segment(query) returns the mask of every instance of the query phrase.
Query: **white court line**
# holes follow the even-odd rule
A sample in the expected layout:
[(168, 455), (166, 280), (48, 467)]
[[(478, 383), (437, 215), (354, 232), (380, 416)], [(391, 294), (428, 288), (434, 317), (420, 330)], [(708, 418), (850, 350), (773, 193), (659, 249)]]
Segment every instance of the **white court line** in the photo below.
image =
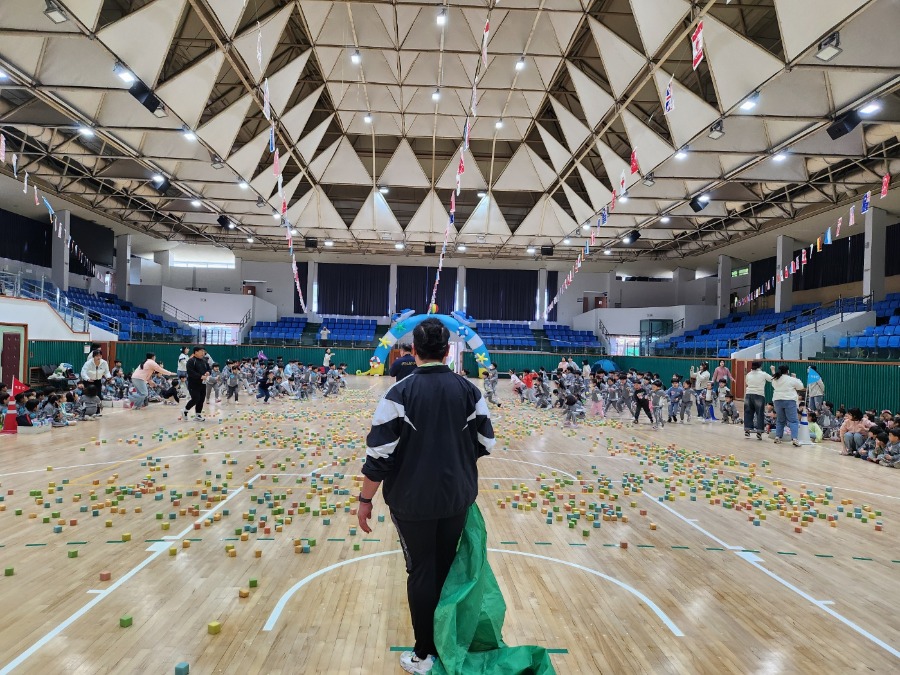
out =
[(729, 550), (733, 551), (741, 558), (780, 584), (797, 594), (828, 614), (840, 621), (859, 634), (887, 651), (895, 657), (900, 657), (900, 652), (860, 626), (831, 608), (832, 601), (820, 601), (815, 599), (807, 593), (770, 570), (758, 564), (764, 560), (754, 553), (744, 552), (745, 547), (733, 546), (728, 544), (699, 526), (695, 521), (686, 518), (663, 501), (661, 502), (650, 494), (644, 491), (645, 495), (677, 517)]
[[(128, 581), (168, 549), (167, 542), (158, 542), (147, 549), (153, 552), (150, 556), (119, 578), (108, 588), (96, 593), (95, 597), (42, 637), (30, 647), (10, 662), (0, 671), (0, 675), (7, 675), (89, 611), (106, 597)], [(194, 521), (175, 537), (182, 538), (193, 530), (194, 523), (201, 522), (210, 514), (220, 509), (245, 489), (242, 485), (203, 517)], [(257, 474), (250, 482), (255, 481), (261, 474)]]
[[(549, 562), (562, 564), (597, 576), (613, 583), (636, 597), (647, 605), (660, 619), (676, 637), (683, 637), (684, 633), (676, 625), (656, 604), (645, 595), (633, 587), (615, 578), (579, 564), (559, 559), (525, 552), (487, 548), (489, 552), (502, 554), (519, 555)], [(283, 594), (273, 609), (262, 630), (267, 633), (273, 630), (288, 602), (295, 593), (308, 583), (329, 572), (341, 567), (368, 559), (394, 554), (401, 553), (400, 549), (370, 554), (339, 562), (316, 571), (298, 582)]]
[(581, 480), (580, 478), (564, 470), (546, 465), (515, 459), (498, 457), (492, 454), (485, 457), (488, 459), (502, 461), (514, 462), (527, 464), (564, 474), (574, 480)]

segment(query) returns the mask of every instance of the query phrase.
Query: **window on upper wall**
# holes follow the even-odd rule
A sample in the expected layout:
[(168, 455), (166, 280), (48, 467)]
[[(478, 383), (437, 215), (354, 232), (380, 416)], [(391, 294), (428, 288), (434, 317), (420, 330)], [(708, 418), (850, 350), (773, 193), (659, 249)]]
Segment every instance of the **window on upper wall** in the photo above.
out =
[(740, 268), (736, 269), (733, 269), (731, 273), (732, 278), (735, 278), (743, 276), (749, 275), (750, 271), (749, 266)]
[(171, 263), (171, 267), (191, 268), (214, 269), (235, 269), (235, 262), (209, 262), (187, 261), (180, 261), (176, 260)]

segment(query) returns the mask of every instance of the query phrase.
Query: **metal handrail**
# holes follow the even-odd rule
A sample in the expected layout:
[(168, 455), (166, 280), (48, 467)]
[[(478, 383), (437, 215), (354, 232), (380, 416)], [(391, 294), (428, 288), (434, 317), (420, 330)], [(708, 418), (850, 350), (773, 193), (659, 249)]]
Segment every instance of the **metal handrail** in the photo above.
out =
[(196, 318), (190, 315), (178, 308), (163, 300), (162, 307), (162, 311), (169, 314), (171, 316), (177, 321), (181, 321), (183, 323), (202, 323)]

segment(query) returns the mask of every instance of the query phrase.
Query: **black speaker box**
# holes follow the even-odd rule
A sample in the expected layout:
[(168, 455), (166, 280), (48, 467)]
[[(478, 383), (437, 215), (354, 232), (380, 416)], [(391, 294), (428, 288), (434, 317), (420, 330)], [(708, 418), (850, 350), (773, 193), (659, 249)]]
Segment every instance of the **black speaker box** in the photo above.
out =
[(316, 249), (318, 246), (318, 242), (316, 238), (306, 238), (304, 244), (305, 242), (305, 248), (310, 249)]
[(554, 253), (554, 247), (552, 246), (541, 246), (541, 255), (544, 256), (552, 256)]

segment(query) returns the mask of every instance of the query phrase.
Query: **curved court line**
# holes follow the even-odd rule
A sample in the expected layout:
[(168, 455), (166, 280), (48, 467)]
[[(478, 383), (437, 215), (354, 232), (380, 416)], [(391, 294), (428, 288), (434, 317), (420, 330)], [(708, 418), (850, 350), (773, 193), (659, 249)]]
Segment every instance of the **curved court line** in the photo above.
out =
[(581, 480), (576, 476), (559, 468), (518, 459), (506, 458), (498, 457), (494, 455), (490, 455), (486, 457), (493, 460), (515, 462), (527, 464), (554, 471), (564, 474), (574, 480)]
[[(518, 555), (561, 564), (589, 573), (611, 582), (630, 593), (643, 602), (654, 612), (676, 637), (683, 637), (684, 633), (676, 625), (656, 604), (645, 595), (633, 587), (615, 578), (588, 567), (575, 563), (559, 559), (525, 552), (488, 548), (489, 552), (494, 553)], [(400, 549), (370, 554), (339, 562), (316, 571), (295, 584), (283, 594), (272, 611), (262, 630), (268, 632), (274, 628), (283, 610), (293, 595), (308, 583), (325, 574), (338, 568), (368, 559), (394, 554), (401, 553)]]

